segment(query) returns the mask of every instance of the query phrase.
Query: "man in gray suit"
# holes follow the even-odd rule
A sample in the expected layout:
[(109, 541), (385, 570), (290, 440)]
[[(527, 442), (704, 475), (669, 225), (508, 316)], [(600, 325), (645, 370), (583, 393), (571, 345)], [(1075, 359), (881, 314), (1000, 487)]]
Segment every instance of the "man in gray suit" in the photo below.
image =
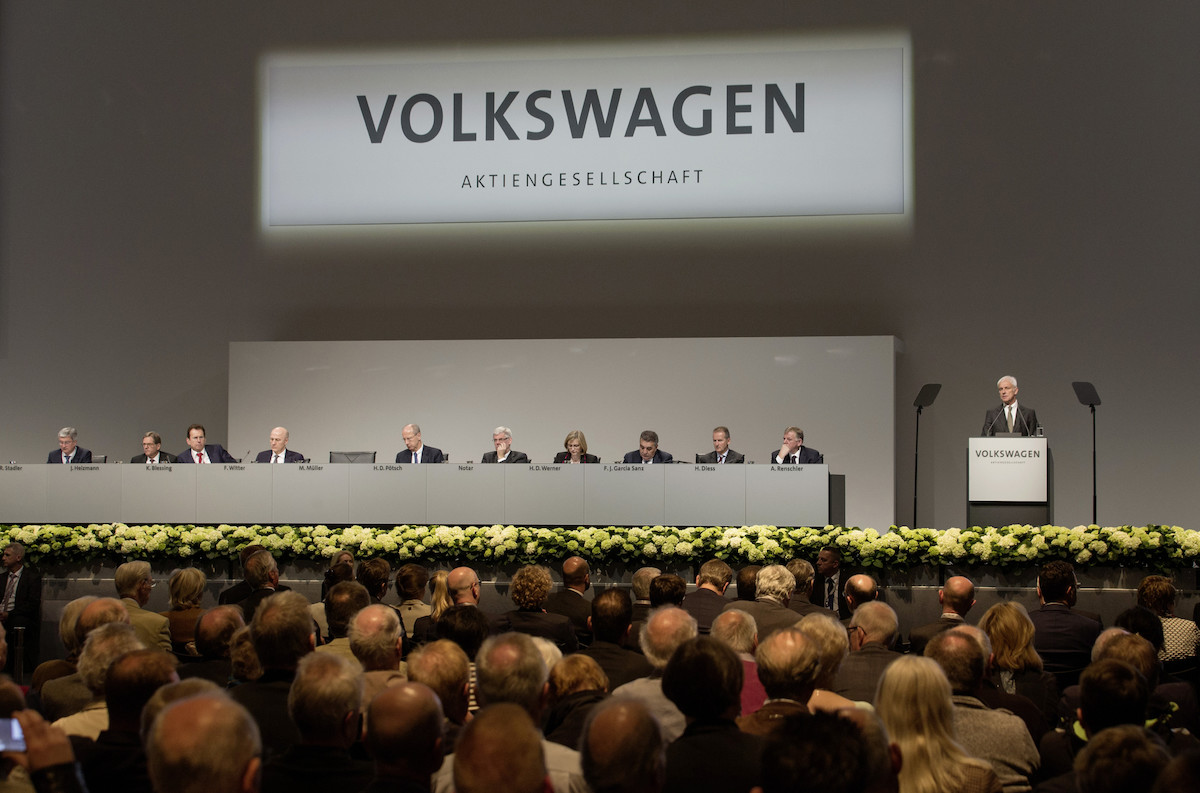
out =
[(511, 449), (512, 441), (512, 431), (507, 427), (501, 426), (494, 429), (493, 436), (494, 451), (484, 453), (481, 460), (483, 464), (500, 463), (528, 464), (530, 460), (525, 453), (517, 451)]
[(758, 639), (760, 644), (773, 632), (781, 628), (793, 626), (800, 618), (798, 614), (789, 608), (789, 603), (796, 586), (795, 578), (784, 565), (770, 565), (760, 569), (756, 577), (756, 597), (754, 601), (735, 600), (725, 606), (724, 611), (735, 609), (745, 611), (754, 617), (758, 630)]
[(162, 615), (144, 608), (149, 600), (154, 583), (152, 577), (150, 563), (143, 561), (131, 561), (120, 565), (115, 572), (114, 581), (119, 596), (129, 615), (130, 622), (136, 631), (140, 640), (148, 647), (153, 648), (157, 647), (169, 653), (172, 648), (168, 619)]
[(718, 426), (713, 431), (713, 443), (714, 451), (702, 456), (698, 455), (696, 462), (700, 464), (737, 464), (745, 462), (745, 455), (729, 449), (730, 437), (729, 429), (724, 426)]
[(873, 702), (878, 682), (886, 668), (901, 655), (891, 649), (898, 631), (898, 617), (891, 607), (879, 601), (870, 601), (859, 606), (851, 617), (850, 628), (850, 652), (837, 671), (834, 692), (855, 701)]

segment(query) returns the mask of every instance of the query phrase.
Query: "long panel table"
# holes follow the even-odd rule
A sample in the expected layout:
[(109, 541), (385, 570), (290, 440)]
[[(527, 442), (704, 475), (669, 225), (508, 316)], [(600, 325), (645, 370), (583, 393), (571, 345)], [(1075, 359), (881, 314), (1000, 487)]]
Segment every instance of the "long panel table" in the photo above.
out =
[(824, 526), (830, 518), (829, 473), (827, 465), (778, 466), (774, 465), (483, 465), (303, 464), (281, 465), (230, 464), (196, 465), (9, 465), (0, 466), (0, 523), (77, 523), (100, 522), (151, 523), (368, 524), (659, 525), (741, 525)]

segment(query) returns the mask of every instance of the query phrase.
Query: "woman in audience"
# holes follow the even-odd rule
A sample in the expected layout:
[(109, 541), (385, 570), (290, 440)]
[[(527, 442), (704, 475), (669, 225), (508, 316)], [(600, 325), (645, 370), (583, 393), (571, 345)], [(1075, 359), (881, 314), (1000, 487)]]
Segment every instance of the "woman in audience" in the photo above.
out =
[(453, 605), (453, 600), (450, 594), (448, 584), (448, 570), (438, 570), (434, 574), (429, 585), (431, 595), (430, 616), (435, 623), (445, 611)]
[(564, 745), (572, 749), (578, 749), (578, 742), (584, 722), (592, 708), (608, 696), (609, 680), (597, 662), (591, 657), (576, 653), (563, 658), (552, 667), (549, 674), (550, 698), (543, 731), (547, 740)]
[(906, 655), (897, 659), (889, 665), (881, 678), (876, 696), (876, 708), (892, 740), (899, 745), (903, 762), (899, 774), (899, 793), (999, 793), (1002, 789), (999, 779), (987, 763), (967, 755), (956, 741), (950, 686), (938, 663), (928, 658)]
[(1051, 728), (1058, 722), (1060, 693), (1054, 674), (1044, 671), (1043, 662), (1033, 645), (1035, 628), (1024, 607), (1014, 602), (1002, 602), (987, 610), (977, 626), (988, 635), (994, 656), (993, 681), (1005, 693), (1025, 696), (1033, 702), (1045, 716)]
[(329, 590), (339, 583), (353, 580), (354, 573), (352, 564), (348, 561), (340, 561), (325, 572), (322, 588), (323, 592), (322, 601), (310, 605), (310, 612), (318, 628), (318, 644), (328, 643), (331, 639), (325, 608), (325, 600)]
[(1165, 640), (1162, 622), (1154, 612), (1142, 606), (1134, 606), (1120, 613), (1114, 621), (1114, 627), (1122, 628), (1130, 633), (1141, 636), (1151, 643), (1157, 654), (1162, 652)]
[(1200, 642), (1200, 633), (1195, 622), (1174, 615), (1177, 593), (1171, 579), (1156, 575), (1151, 575), (1143, 579), (1137, 590), (1137, 604), (1153, 611), (1162, 622), (1164, 641), (1158, 657), (1165, 662), (1191, 660), (1197, 656), (1197, 646)]
[(407, 637), (411, 639), (413, 628), (417, 619), (431, 614), (431, 606), (423, 601), (423, 595), (429, 579), (429, 571), (421, 565), (409, 563), (400, 567), (395, 578), (396, 591), (401, 599), (400, 611), (406, 630)]
[(575, 430), (568, 433), (564, 441), (564, 447), (566, 451), (558, 453), (554, 459), (554, 463), (599, 463), (599, 458), (593, 455), (587, 454), (587, 441), (581, 430)]
[(185, 568), (174, 572), (169, 581), (169, 597), (170, 611), (161, 613), (168, 618), (173, 652), (180, 655), (195, 655), (194, 647), (188, 645), (194, 641), (196, 623), (206, 610), (200, 606), (207, 580), (203, 572), (194, 568)]
[(577, 638), (570, 619), (562, 615), (548, 613), (542, 608), (552, 588), (552, 580), (548, 569), (542, 566), (528, 565), (518, 570), (512, 579), (510, 595), (517, 609), (504, 614), (511, 630), (549, 639), (565, 654), (577, 652), (578, 648)]
[(321, 600), (324, 600), (330, 588), (335, 584), (340, 582), (340, 578), (330, 583), (329, 578), (330, 574), (339, 564), (348, 563), (353, 567), (355, 560), (354, 554), (349, 550), (343, 548), (333, 553), (330, 559), (329, 569), (325, 575), (325, 579), (322, 583), (321, 594)]

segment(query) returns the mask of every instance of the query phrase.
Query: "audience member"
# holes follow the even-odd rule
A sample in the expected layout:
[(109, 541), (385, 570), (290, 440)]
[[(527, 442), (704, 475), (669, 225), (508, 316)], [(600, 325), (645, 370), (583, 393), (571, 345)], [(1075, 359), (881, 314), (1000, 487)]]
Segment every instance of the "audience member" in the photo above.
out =
[(968, 625), (960, 625), (949, 631), (968, 637), (977, 643), (984, 658), (984, 677), (980, 688), (972, 695), (992, 710), (1009, 710), (1022, 720), (1035, 746), (1039, 745), (1041, 739), (1053, 724), (1057, 724), (1057, 716), (1049, 718), (1028, 698), (1022, 695), (1007, 693), (993, 682), (996, 672), (993, 665), (995, 657), (987, 634), (977, 627)]
[(240, 607), (225, 605), (207, 611), (199, 619), (196, 626), (194, 644), (198, 658), (181, 666), (178, 673), (182, 679), (201, 678), (209, 680), (223, 688), (229, 684), (232, 675), (231, 644), (234, 633), (245, 626)]
[(644, 704), (635, 700), (610, 698), (596, 705), (589, 713), (580, 738), (581, 765), (586, 782), (593, 793), (659, 793), (665, 783), (665, 747), (659, 725)]
[(547, 612), (543, 607), (550, 593), (552, 582), (549, 570), (543, 566), (527, 565), (518, 570), (513, 576), (510, 595), (517, 609), (506, 613), (504, 617), (512, 631), (550, 639), (564, 654), (578, 651), (578, 642), (574, 628), (569, 618), (560, 614)]
[(333, 586), (328, 592), (325, 604), (326, 618), (329, 629), (330, 641), (316, 647), (317, 652), (340, 655), (348, 660), (356, 660), (348, 636), (350, 620), (357, 613), (371, 604), (371, 598), (367, 588), (356, 582), (342, 582)]
[(835, 713), (843, 709), (857, 707), (855, 702), (834, 692), (838, 672), (849, 653), (849, 638), (845, 629), (832, 611), (823, 609), (820, 613), (810, 615), (801, 619), (796, 626), (816, 647), (820, 663), (820, 668), (816, 679), (814, 692), (807, 703), (811, 712)]
[(195, 568), (184, 568), (174, 572), (169, 579), (169, 600), (170, 610), (160, 614), (167, 618), (172, 651), (179, 655), (194, 655), (194, 648), (189, 646), (194, 640), (198, 620), (206, 611), (200, 606), (208, 579), (203, 572)]
[(440, 701), (444, 720), (442, 735), (442, 751), (446, 754), (452, 753), (459, 733), (467, 720), (471, 691), (472, 665), (462, 648), (450, 640), (442, 639), (425, 645), (410, 655), (407, 663), (408, 681), (425, 685), (435, 693)]
[(146, 741), (146, 751), (150, 778), (157, 793), (259, 793), (262, 747), (257, 726), (247, 711), (224, 694), (209, 694), (181, 700), (167, 706), (154, 721)]
[(827, 546), (821, 549), (814, 565), (816, 572), (810, 597), (812, 602), (836, 613), (840, 619), (849, 619), (850, 610), (845, 598), (844, 583), (850, 575), (841, 568), (841, 552), (839, 548)]
[(794, 625), (798, 620), (797, 614), (787, 607), (795, 587), (795, 578), (783, 565), (769, 565), (761, 569), (756, 576), (756, 597), (754, 601), (737, 600), (725, 605), (726, 610), (736, 609), (746, 611), (754, 618), (757, 628), (759, 643), (763, 642), (775, 630)]
[(63, 607), (59, 621), (59, 637), (64, 650), (64, 657), (60, 659), (52, 659), (44, 661), (34, 670), (30, 685), (31, 694), (40, 696), (41, 689), (46, 682), (75, 673), (78, 656), (83, 641), (76, 635), (76, 626), (80, 615), (86, 606), (97, 599), (95, 596), (84, 596), (70, 601)]
[(1149, 609), (1141, 606), (1134, 606), (1120, 613), (1114, 621), (1114, 626), (1141, 636), (1149, 641), (1154, 647), (1156, 654), (1162, 652), (1165, 642), (1165, 638), (1163, 630), (1163, 623), (1155, 613)]
[(880, 680), (876, 703), (876, 708), (890, 736), (898, 745), (902, 761), (899, 774), (899, 793), (1001, 793), (1001, 784), (991, 766), (982, 760), (969, 756), (956, 740), (950, 685), (938, 664), (930, 658), (906, 655), (888, 666)]
[(1082, 669), (1088, 665), (1092, 646), (1103, 627), (1098, 620), (1073, 608), (1077, 600), (1078, 584), (1073, 566), (1066, 561), (1053, 561), (1042, 566), (1036, 587), (1042, 607), (1029, 615), (1035, 627), (1034, 646), (1044, 663), (1045, 670), (1055, 675), (1061, 690), (1077, 682)]
[(109, 728), (109, 716), (105, 698), (107, 677), (110, 666), (123, 655), (144, 648), (134, 628), (124, 623), (115, 622), (102, 625), (91, 632), (84, 644), (79, 661), (79, 675), (92, 694), (92, 700), (79, 711), (59, 719), (53, 724), (70, 736), (79, 736), (95, 740), (101, 732)]
[(25, 547), (19, 542), (11, 541), (4, 547), (2, 559), (3, 571), (0, 575), (0, 591), (3, 595), (3, 600), (0, 604), (0, 627), (14, 636), (19, 628), (24, 630), (24, 657), (18, 659), (16, 652), (9, 653), (3, 666), (3, 670), (10, 673), (19, 668), (23, 673), (33, 669), (37, 665), (42, 613), (42, 578), (39, 572), (25, 564)]
[(628, 590), (614, 588), (598, 593), (591, 602), (592, 614), (587, 622), (592, 635), (592, 644), (581, 652), (597, 662), (609, 680), (610, 690), (651, 673), (652, 667), (643, 654), (627, 649), (626, 644), (631, 630), (632, 612), (632, 603)]
[(1024, 607), (1018, 603), (1002, 602), (988, 609), (980, 620), (979, 626), (988, 636), (993, 654), (991, 674), (994, 683), (1003, 692), (1027, 697), (1039, 710), (1050, 727), (1057, 722), (1059, 694), (1056, 678), (1044, 669), (1043, 662), (1034, 647), (1035, 628)]
[(874, 601), (860, 605), (851, 617), (849, 630), (850, 654), (840, 666), (835, 683), (835, 693), (854, 701), (873, 702), (879, 680), (886, 668), (901, 656), (892, 650), (898, 628), (897, 616), (890, 606), (882, 602)]
[(401, 602), (399, 609), (401, 618), (406, 628), (406, 636), (412, 638), (412, 629), (416, 620), (432, 613), (432, 607), (424, 601), (424, 593), (430, 578), (429, 571), (421, 565), (409, 563), (398, 568), (395, 578), (395, 587)]
[(684, 716), (675, 705), (663, 692), (662, 676), (669, 660), (677, 648), (687, 641), (697, 636), (696, 620), (681, 609), (673, 606), (665, 606), (652, 613), (647, 621), (639, 639), (644, 655), (654, 669), (649, 676), (631, 681), (613, 690), (613, 696), (637, 699), (643, 702), (660, 723), (665, 740), (669, 743), (681, 735), (686, 725)]
[(643, 622), (648, 617), (651, 607), (649, 598), (650, 582), (663, 573), (659, 568), (647, 566), (640, 568), (634, 573), (631, 584), (634, 602), (633, 623)]
[[(272, 554), (265, 549), (256, 552), (247, 559), (245, 566), (245, 578), (252, 591), (236, 603), (243, 609), (244, 617), (248, 625), (252, 622), (256, 610), (263, 601), (280, 591), (286, 591), (285, 587), (280, 587), (277, 563)], [(269, 754), (270, 740), (264, 736), (264, 743)]]
[(946, 580), (945, 584), (939, 589), (938, 597), (942, 613), (937, 621), (912, 629), (909, 640), (909, 652), (918, 655), (922, 654), (929, 639), (938, 633), (964, 623), (966, 615), (975, 604), (974, 586), (970, 579), (963, 576), (955, 576)]
[(815, 574), (815, 570), (811, 563), (802, 559), (791, 559), (785, 566), (795, 579), (795, 589), (787, 606), (801, 618), (809, 614), (817, 612), (824, 607), (811, 602)]
[(1140, 583), (1137, 590), (1137, 599), (1138, 605), (1148, 609), (1157, 615), (1162, 624), (1164, 641), (1158, 656), (1163, 662), (1184, 661), (1194, 662), (1197, 654), (1197, 648), (1200, 643), (1200, 633), (1194, 621), (1175, 616), (1174, 612), (1177, 596), (1176, 590), (1171, 579), (1162, 576), (1152, 575), (1144, 578)]
[(820, 667), (820, 662), (817, 647), (796, 628), (786, 628), (775, 632), (756, 650), (757, 674), (768, 697), (761, 708), (738, 719), (738, 727), (745, 732), (764, 736), (780, 728), (783, 719), (793, 714), (810, 712), (807, 704), (815, 689), (815, 683)]
[(1123, 793), (1134, 790), (1146, 790), (1169, 764), (1170, 757), (1166, 749), (1154, 735), (1136, 726), (1126, 725), (1109, 728), (1095, 735), (1076, 759), (1074, 768), (1079, 793)]
[[(353, 580), (353, 568), (355, 560), (354, 553), (348, 549), (343, 548), (336, 551), (331, 555), (329, 567), (325, 572), (322, 583), (320, 600), (324, 601), (329, 589), (335, 584), (343, 580)], [(350, 578), (345, 578), (341, 573), (331, 576), (331, 572), (343, 565), (349, 565), (351, 572)]]
[(590, 710), (598, 703), (608, 698), (609, 684), (607, 677), (596, 661), (585, 655), (576, 653), (563, 658), (551, 667), (549, 675), (549, 705), (542, 725), (547, 740), (578, 750), (578, 743), (583, 724)]
[(1200, 749), (1193, 749), (1175, 756), (1159, 775), (1151, 793), (1193, 793), (1200, 788)]
[(755, 653), (758, 647), (757, 627), (753, 617), (744, 610), (731, 609), (722, 613), (713, 621), (711, 636), (729, 646), (737, 655), (743, 666), (743, 684), (741, 694), (741, 714), (745, 716), (754, 713), (762, 707), (767, 698), (767, 694), (759, 678)]
[(728, 602), (724, 595), (734, 573), (729, 565), (718, 559), (712, 559), (702, 565), (696, 578), (696, 589), (682, 600), (682, 608), (695, 618), (701, 635), (710, 634), (712, 622), (722, 611)]
[(322, 600), (309, 606), (310, 613), (316, 625), (319, 644), (323, 644), (332, 641), (327, 614), (327, 604), (330, 590), (338, 584), (348, 582), (354, 582), (354, 570), (351, 563), (343, 561), (334, 565), (325, 572), (322, 584)]
[(363, 667), (363, 701), (365, 707), (384, 689), (407, 680), (403, 667), (403, 628), (395, 610), (385, 604), (371, 604), (353, 614), (348, 625), (348, 644), (353, 656)]
[[(223, 605), (227, 604), (232, 605), (238, 604), (255, 591), (255, 587), (245, 578), (247, 563), (252, 556), (258, 552), (267, 550), (264, 545), (252, 544), (244, 547), (239, 554), (239, 563), (243, 572), (243, 580), (220, 592), (218, 596), (218, 604)], [(288, 591), (288, 587), (281, 584), (276, 584), (276, 591)], [(349, 555), (349, 551), (341, 551), (335, 554), (335, 560), (340, 553)], [(246, 614), (246, 619), (250, 619), (250, 615)], [(354, 557), (350, 554), (351, 562)]]
[(749, 565), (738, 570), (736, 576), (736, 591), (735, 595), (737, 600), (754, 601), (756, 597), (756, 592), (755, 585), (758, 573), (762, 567), (758, 565)]
[(590, 568), (587, 561), (577, 556), (573, 556), (564, 561), (562, 568), (563, 588), (549, 595), (544, 606), (547, 613), (563, 615), (570, 620), (580, 645), (585, 646), (591, 642), (591, 634), (587, 624), (591, 613), (591, 603), (584, 595), (591, 586), (590, 577)]
[(847, 606), (851, 616), (861, 604), (878, 600), (878, 586), (874, 579), (864, 574), (857, 574), (847, 578), (844, 592)]
[(367, 711), (365, 745), (374, 762), (374, 776), (362, 793), (424, 793), (430, 790), (432, 775), (443, 763), (443, 712), (437, 694), (425, 685), (409, 682), (388, 688), (375, 697)]
[(189, 678), (173, 683), (164, 684), (155, 690), (141, 710), (139, 731), (143, 747), (148, 739), (153, 724), (159, 713), (172, 703), (195, 696), (213, 694), (222, 695), (226, 693), (219, 686), (208, 680), (201, 678)]
[(168, 619), (162, 615), (142, 608), (148, 603), (154, 584), (149, 563), (144, 561), (131, 561), (120, 565), (115, 571), (114, 582), (118, 594), (129, 615), (129, 620), (143, 643), (148, 647), (157, 647), (169, 653), (172, 649), (172, 644)]
[[(72, 674), (46, 681), (41, 692), (42, 711), (48, 721), (54, 721), (79, 711), (94, 700), (94, 695), (91, 689), (84, 681), (78, 670)], [(102, 625), (116, 622), (129, 625), (129, 615), (121, 601), (114, 598), (94, 598), (80, 610), (75, 629), (75, 640), (81, 651), (89, 634)]]
[(662, 691), (686, 717), (687, 726), (682, 735), (667, 746), (665, 791), (669, 793), (691, 793), (697, 790), (746, 791), (761, 782), (762, 737), (740, 731), (735, 721), (739, 713), (743, 670), (737, 656), (728, 646), (710, 636), (691, 639), (676, 649), (666, 667), (662, 680)]
[[(547, 785), (553, 780), (553, 772), (548, 770), (544, 752), (545, 744), (527, 712), (517, 705), (501, 703), (483, 711), (464, 729), (455, 753), (445, 760), (452, 763), (452, 781), (445, 764), (434, 778), (434, 790), (461, 793), (547, 793)], [(556, 793), (585, 793), (587, 787), (580, 776), (579, 782), (571, 787), (553, 786)]]
[(651, 580), (649, 590), (650, 610), (666, 605), (681, 607), (686, 594), (686, 582), (680, 577), (674, 574), (666, 573), (658, 576)]
[(823, 793), (859, 793), (868, 789), (871, 769), (869, 750), (864, 737), (854, 722), (832, 714), (818, 713), (813, 715), (795, 715), (780, 719), (778, 725), (766, 735), (762, 757), (762, 786), (753, 790), (763, 793), (793, 793), (809, 789)]

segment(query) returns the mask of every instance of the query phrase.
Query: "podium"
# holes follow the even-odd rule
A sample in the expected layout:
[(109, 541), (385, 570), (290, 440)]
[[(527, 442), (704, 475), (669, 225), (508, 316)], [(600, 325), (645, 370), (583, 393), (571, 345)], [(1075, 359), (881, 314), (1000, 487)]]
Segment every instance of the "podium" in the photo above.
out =
[(1000, 526), (1012, 524), (1044, 525), (1051, 522), (1050, 456), (1046, 437), (973, 437), (968, 440), (967, 457), (967, 526)]

